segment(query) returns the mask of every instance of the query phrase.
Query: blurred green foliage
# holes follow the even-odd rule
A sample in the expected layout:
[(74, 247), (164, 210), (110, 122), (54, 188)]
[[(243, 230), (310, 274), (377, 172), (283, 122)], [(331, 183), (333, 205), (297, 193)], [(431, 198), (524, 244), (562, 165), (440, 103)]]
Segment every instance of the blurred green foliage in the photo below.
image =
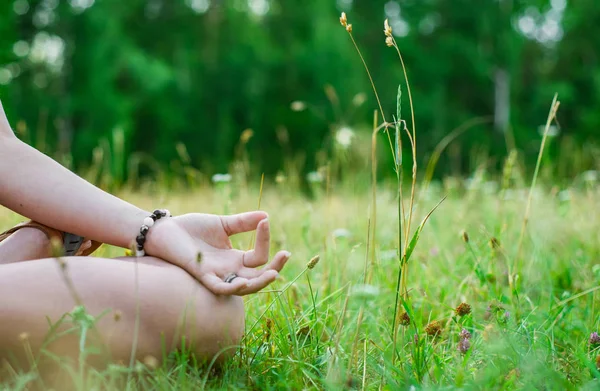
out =
[[(346, 32), (338, 20), (341, 11), (346, 11), (356, 39), (368, 63), (388, 115), (395, 113), (396, 91), (404, 76), (394, 51), (384, 45), (383, 20), (388, 17), (406, 62), (413, 90), (420, 158), (427, 159), (435, 145), (451, 130), (476, 117), (487, 119), (453, 142), (436, 173), (462, 173), (474, 170), (474, 150), (483, 153), (491, 166), (499, 167), (512, 145), (524, 151), (525, 158), (534, 160), (540, 138), (538, 127), (544, 123), (554, 91), (561, 99), (559, 139), (551, 145), (553, 157), (566, 161), (560, 173), (571, 176), (576, 170), (594, 168), (600, 124), (600, 10), (596, 0), (383, 0), (127, 0), (1, 0), (0, 5), (0, 96), (16, 133), (26, 141), (78, 169), (107, 158), (97, 146), (112, 152), (111, 169), (117, 178), (125, 178), (134, 155), (142, 174), (157, 166), (168, 168), (181, 160), (207, 174), (226, 171), (239, 152), (240, 136), (246, 128), (254, 130), (244, 146), (255, 171), (273, 175), (293, 158), (303, 172), (311, 171), (321, 164), (319, 156), (332, 156), (335, 131), (344, 126), (369, 136), (375, 102), (363, 67)], [(576, 166), (569, 157), (573, 151), (584, 151)], [(406, 98), (403, 113), (409, 113)]]

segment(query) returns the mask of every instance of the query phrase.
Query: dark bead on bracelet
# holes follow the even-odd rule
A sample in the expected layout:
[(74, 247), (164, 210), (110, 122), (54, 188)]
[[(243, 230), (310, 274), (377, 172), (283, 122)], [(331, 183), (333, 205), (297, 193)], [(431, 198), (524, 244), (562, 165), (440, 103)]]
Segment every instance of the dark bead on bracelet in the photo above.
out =
[(153, 221), (156, 221), (159, 217), (157, 215), (153, 214), (152, 213), (149, 217), (153, 219)]
[(138, 245), (143, 247), (144, 244), (146, 240), (146, 236), (142, 234), (140, 234), (136, 237), (136, 241)]
[(165, 213), (163, 211), (159, 210), (154, 210), (153, 214), (157, 216), (159, 218), (164, 217), (165, 215)]
[(137, 248), (138, 251), (143, 251), (144, 249), (143, 245), (138, 244), (136, 248)]
[(149, 229), (149, 227), (145, 225), (142, 225), (140, 229), (140, 234), (145, 235), (148, 233)]

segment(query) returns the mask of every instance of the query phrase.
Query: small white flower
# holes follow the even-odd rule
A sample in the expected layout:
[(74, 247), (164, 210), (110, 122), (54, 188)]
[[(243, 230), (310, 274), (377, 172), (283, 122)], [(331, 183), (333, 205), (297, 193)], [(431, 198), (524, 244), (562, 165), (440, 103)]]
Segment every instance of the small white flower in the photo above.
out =
[(352, 100), (352, 104), (357, 107), (361, 106), (366, 100), (366, 94), (364, 93), (359, 93), (355, 95)]
[(286, 181), (286, 177), (282, 173), (278, 173), (275, 178), (275, 182), (281, 184), (279, 183), (284, 183)]
[(563, 202), (565, 202), (570, 201), (571, 197), (570, 192), (567, 190), (563, 190), (558, 193), (558, 199)]
[(342, 228), (338, 228), (333, 231), (332, 230), (332, 235), (337, 238), (349, 238), (353, 235), (352, 234), (348, 229)]
[(317, 171), (312, 171), (307, 174), (307, 178), (308, 182), (313, 183), (319, 183), (323, 182), (323, 177), (321, 173)]
[(585, 182), (597, 182), (599, 178), (599, 176), (598, 171), (593, 170), (589, 170), (584, 172), (583, 171), (582, 177)]
[(227, 174), (214, 174), (212, 177), (212, 182), (215, 183), (227, 183), (231, 181), (232, 177), (230, 174), (226, 173)]
[(290, 106), (291, 110), (297, 112), (304, 111), (307, 107), (306, 103), (302, 101), (293, 101)]
[(348, 148), (351, 144), (354, 137), (354, 131), (350, 128), (346, 126), (342, 127), (336, 131), (335, 138), (337, 143), (344, 148)]

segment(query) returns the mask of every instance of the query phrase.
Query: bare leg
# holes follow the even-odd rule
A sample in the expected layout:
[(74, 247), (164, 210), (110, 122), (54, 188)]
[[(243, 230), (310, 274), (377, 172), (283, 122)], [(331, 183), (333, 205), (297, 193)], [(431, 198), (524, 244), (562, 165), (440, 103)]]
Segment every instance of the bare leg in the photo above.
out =
[[(121, 260), (84, 257), (68, 257), (61, 260), (65, 263), (62, 267), (56, 259), (45, 259), (0, 265), (0, 359), (26, 361), (23, 337), (24, 335), (34, 354), (38, 353), (49, 330), (48, 320), (56, 322), (76, 306), (78, 296), (88, 313), (97, 316), (109, 309), (110, 311), (97, 322), (98, 339), (90, 332), (90, 343), (103, 345), (112, 360), (129, 362), (135, 334), (139, 335), (136, 356), (140, 360), (149, 355), (160, 360), (163, 356), (163, 346), (168, 351), (180, 345), (183, 336), (192, 352), (201, 359), (210, 359), (224, 349), (240, 342), (244, 326), (243, 300), (238, 297), (215, 296), (184, 271), (161, 260), (145, 257), (138, 264)], [(59, 338), (48, 347), (53, 353), (74, 358), (78, 355), (78, 335)], [(72, 323), (62, 325), (61, 331), (72, 327)], [(139, 329), (136, 330), (136, 316), (139, 316)], [(227, 353), (232, 354), (235, 349), (229, 349)]]
[(40, 230), (33, 228), (21, 228), (6, 239), (0, 243), (0, 265), (10, 263), (43, 258), (50, 256), (50, 242), (46, 235)]

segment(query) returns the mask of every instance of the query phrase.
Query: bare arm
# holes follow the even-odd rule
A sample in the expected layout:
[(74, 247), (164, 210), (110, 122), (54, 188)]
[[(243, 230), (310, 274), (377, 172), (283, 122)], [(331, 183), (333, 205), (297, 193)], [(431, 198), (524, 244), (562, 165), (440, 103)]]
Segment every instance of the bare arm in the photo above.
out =
[[(0, 204), (6, 206), (14, 211), (51, 227), (117, 246), (128, 247), (132, 244), (144, 219), (150, 213), (105, 192), (82, 179), (46, 156), (17, 139), (11, 130), (0, 103)], [(181, 267), (217, 294), (246, 294), (256, 292), (274, 280), (290, 256), (287, 251), (279, 251), (270, 263), (260, 270), (255, 268), (265, 265), (269, 259), (270, 233), (266, 212), (250, 212), (232, 216), (220, 216), (201, 214), (188, 214), (172, 218), (160, 220), (149, 230), (145, 247), (146, 253)], [(243, 251), (232, 248), (229, 236), (257, 229), (256, 244), (253, 250)], [(227, 284), (223, 279), (233, 273), (240, 277)]]
[(82, 179), (46, 156), (14, 137), (0, 137), (0, 204), (20, 214), (54, 228), (87, 237), (99, 241), (122, 247), (128, 247), (135, 236), (142, 221), (149, 213), (105, 192)]

